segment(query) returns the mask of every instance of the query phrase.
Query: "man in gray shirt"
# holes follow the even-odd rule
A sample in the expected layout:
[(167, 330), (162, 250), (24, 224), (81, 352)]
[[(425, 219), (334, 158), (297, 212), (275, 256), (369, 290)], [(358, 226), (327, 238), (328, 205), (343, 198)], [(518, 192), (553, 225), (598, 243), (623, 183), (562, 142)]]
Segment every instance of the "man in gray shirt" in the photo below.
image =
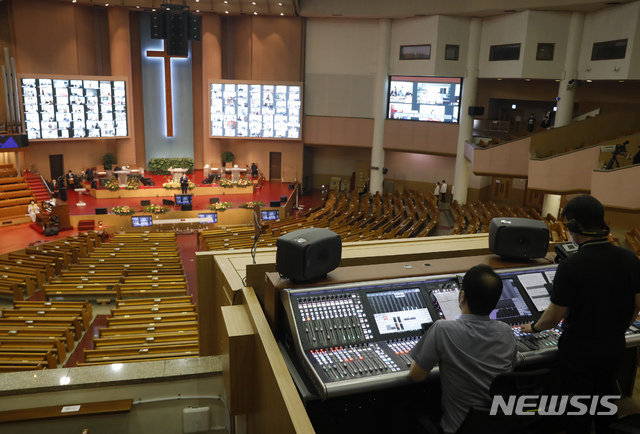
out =
[(513, 369), (516, 356), (516, 343), (510, 325), (490, 319), (489, 315), (496, 305), (502, 292), (502, 280), (488, 265), (478, 265), (470, 269), (465, 275), (459, 297), (459, 302), (462, 314), (457, 320), (444, 320), (435, 322), (409, 354), (413, 359), (409, 375), (416, 382), (425, 380), (437, 363), (439, 368), (442, 391), (442, 403), (443, 413), (441, 424), (444, 433), (454, 433), (463, 422), (471, 406), (489, 407), (491, 402), (489, 388), (494, 378), (499, 374)]

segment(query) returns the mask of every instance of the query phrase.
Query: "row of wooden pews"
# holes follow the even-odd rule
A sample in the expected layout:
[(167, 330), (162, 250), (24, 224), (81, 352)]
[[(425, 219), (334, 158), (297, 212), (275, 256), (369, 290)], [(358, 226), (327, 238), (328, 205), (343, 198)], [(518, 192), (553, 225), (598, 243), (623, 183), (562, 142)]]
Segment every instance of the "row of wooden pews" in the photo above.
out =
[(0, 257), (0, 295), (8, 296), (15, 300), (24, 300), (25, 296), (30, 297), (43, 288), (57, 275), (61, 273), (63, 269), (82, 256), (86, 256), (100, 240), (97, 234), (89, 233), (63, 239), (42, 245), (29, 247), (25, 250), (9, 253)]
[(199, 356), (197, 318), (196, 308), (190, 296), (119, 300), (107, 319), (108, 327), (99, 329), (99, 337), (94, 339), (94, 348), (83, 350), (84, 360), (77, 365), (88, 365), (120, 363), (193, 357)]
[(92, 318), (92, 306), (88, 301), (72, 302), (14, 301), (13, 309), (2, 309), (2, 317), (0, 317), (0, 372), (13, 372), (30, 370), (53, 369), (64, 362), (69, 352), (73, 350), (75, 343), (88, 328)]
[(415, 192), (377, 194), (372, 197), (365, 195), (360, 196), (352, 192), (349, 197), (347, 193), (331, 189), (323, 200), (323, 204), (307, 211), (298, 217), (289, 217), (269, 222), (262, 226), (260, 233), (256, 240), (254, 227), (241, 226), (216, 228), (203, 231), (200, 235), (200, 245), (205, 250), (246, 249), (252, 248), (255, 243), (258, 248), (275, 246), (276, 241), (279, 236), (296, 230), (313, 227), (328, 228), (340, 235), (344, 242), (396, 238), (410, 238), (427, 236), (433, 232), (439, 220), (440, 213), (436, 206), (436, 199), (433, 193), (424, 194)]
[(27, 213), (27, 206), (32, 199), (36, 200), (34, 194), (29, 185), (24, 177), (18, 176), (13, 164), (0, 164), (0, 220), (20, 217), (24, 217)]
[(188, 294), (188, 288), (177, 246), (175, 233), (144, 233), (140, 234), (115, 234), (111, 241), (95, 248), (87, 257), (79, 258), (77, 263), (70, 265), (48, 284), (44, 284), (44, 294), (46, 299), (57, 298), (93, 298), (107, 297), (117, 299), (136, 297), (156, 297)]

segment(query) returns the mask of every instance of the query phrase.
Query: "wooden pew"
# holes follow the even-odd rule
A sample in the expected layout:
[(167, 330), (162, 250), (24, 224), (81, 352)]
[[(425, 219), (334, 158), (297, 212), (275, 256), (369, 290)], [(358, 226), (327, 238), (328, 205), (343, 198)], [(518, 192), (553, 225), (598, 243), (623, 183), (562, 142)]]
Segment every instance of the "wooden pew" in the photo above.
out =
[(9, 253), (8, 258), (11, 261), (15, 261), (15, 265), (24, 265), (46, 267), (48, 278), (58, 274), (62, 271), (62, 263), (56, 259), (51, 258), (43, 255), (27, 255), (27, 254), (12, 252), (14, 253)]
[(186, 304), (193, 304), (193, 298), (190, 294), (189, 296), (156, 298), (154, 299), (150, 298), (136, 299), (120, 300), (116, 301), (116, 307), (119, 308), (129, 306), (150, 306), (166, 304), (179, 304), (177, 303)]
[(4, 365), (8, 365), (33, 362), (37, 363), (41, 362), (45, 363), (45, 367), (49, 369), (53, 369), (57, 367), (57, 361), (56, 356), (53, 355), (52, 351), (44, 351), (40, 350), (36, 351), (5, 351), (0, 347), (0, 364)]
[(0, 281), (0, 295), (5, 295), (11, 297), (15, 300), (24, 300), (24, 295), (23, 290), (15, 283), (10, 282)]
[(108, 295), (112, 296), (116, 294), (116, 290), (112, 284), (104, 283), (74, 284), (45, 284), (43, 290), (46, 301), (49, 300), (53, 297), (95, 297), (103, 295)]
[(12, 318), (35, 317), (42, 318), (70, 316), (78, 319), (82, 323), (84, 330), (87, 330), (92, 319), (84, 309), (70, 308), (63, 308), (23, 307), (25, 308), (11, 309), (1, 308), (2, 318)]
[(99, 337), (120, 336), (130, 334), (147, 334), (149, 337), (154, 336), (158, 333), (174, 332), (194, 330), (197, 330), (197, 321), (183, 321), (179, 322), (154, 323), (153, 325), (144, 324), (111, 326), (106, 328), (99, 328)]
[(86, 300), (84, 301), (22, 301), (13, 303), (14, 308), (18, 309), (23, 308), (60, 308), (65, 309), (74, 308), (80, 310), (84, 310), (91, 319), (93, 314), (91, 303)]
[(71, 316), (65, 317), (32, 317), (26, 316), (22, 318), (0, 318), (0, 327), (22, 327), (27, 326), (48, 328), (51, 327), (64, 327), (73, 332), (75, 340), (79, 339), (82, 334), (82, 326), (80, 321), (76, 318)]
[(68, 352), (72, 351), (75, 345), (74, 336), (70, 330), (66, 327), (34, 327), (33, 325), (17, 326), (4, 326), (0, 324), (0, 339), (13, 338), (19, 339), (54, 338), (60, 339), (66, 346), (67, 353)]
[(35, 277), (33, 276), (4, 271), (0, 271), (0, 282), (4, 282), (8, 284), (15, 284), (26, 289), (27, 295), (30, 296), (36, 293)]
[(131, 315), (154, 314), (177, 312), (195, 312), (195, 305), (183, 303), (176, 304), (164, 303), (166, 304), (154, 305), (135, 305), (118, 307), (111, 310), (111, 315), (115, 317), (118, 316)]
[(56, 356), (58, 363), (63, 363), (66, 358), (66, 352), (64, 344), (60, 338), (48, 337), (20, 338), (14, 337), (4, 337), (0, 339), (0, 352), (17, 351), (51, 351)]
[(13, 360), (15, 361), (0, 362), (0, 373), (17, 372), (37, 370), (44, 370), (47, 366), (47, 361), (17, 361)]
[(87, 364), (94, 364), (94, 362), (106, 362), (110, 363), (119, 362), (127, 362), (147, 360), (195, 357), (199, 355), (198, 343), (194, 344), (178, 344), (139, 348), (106, 348), (90, 350), (85, 349), (83, 352)]
[(193, 321), (197, 321), (197, 313), (193, 312), (161, 312), (163, 313), (158, 313), (134, 315), (129, 316), (127, 315), (112, 317), (107, 317), (107, 321), (108, 327), (115, 326), (119, 326), (139, 324), (147, 324), (152, 325), (158, 323), (176, 322)]
[(19, 265), (14, 264), (12, 265), (5, 264), (0, 261), (0, 273), (7, 271), (17, 274), (23, 274), (27, 276), (31, 276), (35, 278), (35, 281), (38, 288), (42, 288), (42, 286), (47, 280), (47, 276), (44, 268), (38, 268)]
[(98, 338), (94, 339), (94, 344), (95, 348), (124, 347), (130, 346), (135, 347), (156, 346), (162, 344), (177, 342), (182, 343), (194, 341), (197, 342), (198, 336), (197, 330), (189, 330), (187, 331), (160, 333), (150, 337), (146, 334), (135, 334)]

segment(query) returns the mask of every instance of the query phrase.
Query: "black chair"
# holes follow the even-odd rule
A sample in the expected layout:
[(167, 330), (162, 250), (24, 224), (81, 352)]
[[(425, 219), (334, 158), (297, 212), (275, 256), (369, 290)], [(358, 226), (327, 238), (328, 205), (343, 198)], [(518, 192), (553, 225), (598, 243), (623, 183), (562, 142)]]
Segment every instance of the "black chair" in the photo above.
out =
[[(490, 408), (478, 407), (472, 407), (467, 414), (466, 418), (455, 434), (524, 434), (537, 431), (536, 426), (541, 423), (542, 416), (537, 414), (527, 415), (506, 415), (500, 412), (494, 415), (490, 415)], [(533, 371), (509, 372), (498, 375), (493, 381), (490, 388), (490, 397), (501, 396), (507, 401), (509, 396), (538, 395), (548, 394), (550, 370), (545, 368)], [(413, 415), (411, 416), (418, 418), (424, 432), (430, 434), (441, 434), (440, 430), (429, 420)]]

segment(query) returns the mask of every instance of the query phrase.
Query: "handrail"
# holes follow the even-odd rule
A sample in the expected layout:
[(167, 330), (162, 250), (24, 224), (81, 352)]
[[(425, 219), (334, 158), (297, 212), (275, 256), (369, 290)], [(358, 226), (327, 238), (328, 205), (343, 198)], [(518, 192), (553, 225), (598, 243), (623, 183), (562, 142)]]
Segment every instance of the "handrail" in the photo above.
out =
[(54, 194), (53, 193), (50, 188), (48, 183), (46, 181), (42, 175), (40, 175), (40, 178), (42, 183), (46, 188), (50, 197)]

